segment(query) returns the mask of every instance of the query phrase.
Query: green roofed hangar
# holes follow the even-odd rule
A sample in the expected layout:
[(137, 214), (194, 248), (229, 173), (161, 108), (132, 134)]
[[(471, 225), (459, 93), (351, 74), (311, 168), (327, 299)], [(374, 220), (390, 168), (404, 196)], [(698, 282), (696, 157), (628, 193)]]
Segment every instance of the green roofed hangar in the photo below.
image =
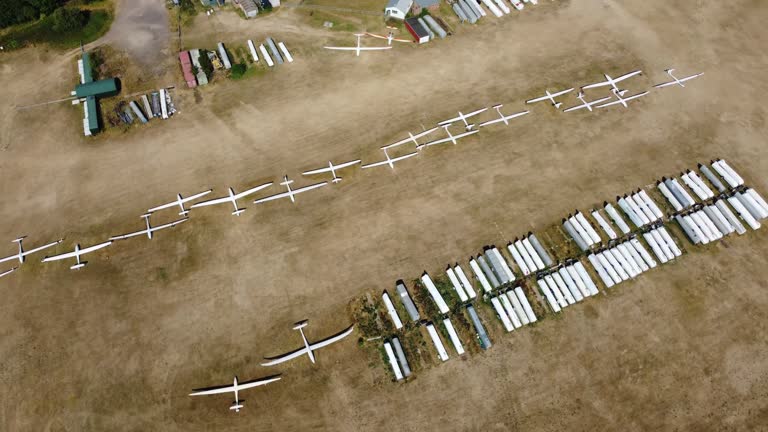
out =
[(87, 136), (100, 132), (100, 127), (97, 103), (97, 99), (103, 97), (110, 97), (118, 94), (120, 90), (120, 84), (117, 78), (110, 78), (94, 81), (91, 66), (89, 55), (83, 51), (82, 57), (78, 62), (78, 66), (81, 83), (77, 85), (72, 93), (78, 100), (83, 100), (84, 116), (83, 120), (84, 134)]

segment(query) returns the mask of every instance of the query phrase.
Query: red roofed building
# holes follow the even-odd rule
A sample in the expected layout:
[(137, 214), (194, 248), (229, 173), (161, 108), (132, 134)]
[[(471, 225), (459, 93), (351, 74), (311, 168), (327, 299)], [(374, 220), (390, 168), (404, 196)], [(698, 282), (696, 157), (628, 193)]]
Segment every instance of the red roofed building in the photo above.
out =
[(183, 74), (186, 82), (189, 88), (193, 88), (197, 86), (197, 82), (193, 71), (191, 59), (189, 51), (182, 51), (179, 55), (180, 60)]

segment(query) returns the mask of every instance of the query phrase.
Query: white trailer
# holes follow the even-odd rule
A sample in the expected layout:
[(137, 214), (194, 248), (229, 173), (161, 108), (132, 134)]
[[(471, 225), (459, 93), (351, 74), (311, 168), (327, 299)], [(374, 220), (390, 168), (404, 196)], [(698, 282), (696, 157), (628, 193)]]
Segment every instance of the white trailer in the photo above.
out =
[(459, 23), (463, 23), (468, 20), (467, 14), (464, 11), (458, 2), (452, 4), (452, 9), (459, 19)]
[(463, 288), (467, 295), (471, 299), (475, 299), (477, 295), (476, 294), (474, 289), (471, 283), (462, 269), (459, 264), (455, 264), (454, 270), (460, 281), (463, 286)]
[(640, 195), (636, 193), (634, 194), (630, 194), (629, 197), (635, 204), (635, 205), (640, 211), (643, 217), (642, 218), (644, 222), (647, 221), (646, 225), (656, 220), (656, 216), (653, 212), (648, 206)]
[(682, 253), (681, 251), (672, 237), (664, 226), (660, 226), (657, 230), (660, 234), (671, 250), (675, 257), (679, 257)]
[(247, 41), (248, 47), (254, 62), (258, 62), (259, 60), (256, 48), (252, 40), (248, 39)]
[(701, 213), (697, 211), (692, 213), (689, 215), (699, 229), (708, 240), (708, 242), (712, 242), (718, 240), (717, 234), (712, 232), (709, 226), (705, 221), (706, 214), (703, 218)]
[(687, 203), (686, 207), (690, 207), (695, 205), (695, 201), (691, 195), (686, 191), (676, 178), (672, 178), (668, 185), (673, 192), (678, 198), (681, 202), (685, 201)]
[(161, 113), (162, 120), (163, 119), (168, 119), (169, 117), (168, 112), (168, 108), (166, 96), (166, 91), (163, 87), (159, 91), (160, 95)]
[(702, 210), (707, 214), (718, 229), (720, 231), (725, 235), (729, 235), (735, 231), (735, 229), (728, 221), (725, 217), (715, 205), (710, 205), (702, 208)]
[(491, 269), (482, 255), (477, 255), (477, 261), (485, 274), (488, 280), (493, 287), (493, 288), (497, 288), (501, 285), (498, 280), (493, 273)]
[(527, 317), (529, 322), (533, 323), (537, 321), (537, 318), (533, 310), (521, 287), (514, 288), (514, 293), (517, 298), (522, 306)]
[(638, 214), (639, 210), (636, 213), (634, 203), (632, 204), (627, 200), (623, 197), (618, 197), (617, 203), (619, 206), (630, 219), (635, 226), (639, 228), (645, 225), (645, 223)]
[(502, 285), (510, 282), (506, 272), (505, 273), (498, 259), (491, 249), (486, 249), (484, 252), (487, 261), (491, 267), (497, 279), (500, 283)]
[(226, 70), (230, 70), (232, 66), (229, 58), (223, 43), (219, 42), (218, 45), (218, 50), (223, 64)]
[(749, 212), (742, 204), (740, 200), (734, 196), (732, 196), (727, 198), (728, 201), (734, 209), (739, 215), (747, 224), (751, 229), (755, 230), (759, 229), (761, 225)]
[(704, 234), (704, 233), (699, 227), (690, 214), (683, 216), (683, 219), (688, 226), (693, 232), (695, 236), (699, 239), (701, 244), (708, 244), (710, 241), (710, 237)]
[(631, 266), (625, 261), (623, 256), (618, 249), (615, 247), (605, 251), (606, 257), (613, 267), (615, 265), (616, 270), (621, 278), (624, 280), (627, 280), (636, 276)]
[(469, 315), (474, 327), (478, 337), (481, 341), (479, 343), (482, 349), (486, 350), (492, 346), (492, 344), (484, 328), (480, 319), (472, 305), (467, 305), (467, 312)]
[(530, 322), (529, 318), (522, 304), (516, 294), (514, 290), (510, 290), (505, 293), (508, 299), (511, 304), (517, 318), (518, 318), (522, 325), (528, 325)]
[(531, 271), (516, 248), (512, 243), (507, 244), (507, 249), (508, 249), (518, 267), (526, 277), (528, 275), (532, 272)]
[(562, 222), (564, 229), (582, 251), (586, 251), (589, 250), (589, 247), (579, 233), (578, 233), (569, 220), (563, 219)]
[(599, 292), (596, 285), (589, 274), (584, 266), (580, 261), (576, 261), (573, 266), (577, 271), (582, 280), (587, 286), (588, 290), (592, 296), (596, 295)]
[(569, 221), (583, 241), (589, 246), (595, 244), (594, 240), (590, 237), (586, 230), (575, 216), (569, 215)]
[(521, 240), (516, 240), (514, 244), (518, 252), (522, 258), (528, 268), (530, 272), (536, 271), (536, 265), (532, 258), (529, 255), (526, 249)]
[(611, 240), (615, 240), (618, 237), (616, 233), (610, 225), (595, 208), (591, 212), (593, 217), (598, 223), (602, 229), (608, 236)]
[(614, 222), (618, 228), (622, 231), (623, 234), (629, 234), (631, 231), (629, 227), (623, 219), (615, 208), (608, 202), (604, 202), (604, 208), (605, 210)]
[(506, 331), (510, 332), (514, 330), (514, 328), (502, 306), (500, 302), (495, 296), (490, 299), (491, 303), (500, 319)]
[(632, 257), (641, 272), (645, 272), (650, 270), (650, 266), (646, 262), (630, 241), (626, 241), (623, 245), (625, 246), (627, 251)]
[(440, 360), (444, 362), (449, 359), (447, 352), (433, 324), (430, 323), (426, 325), (427, 332), (428, 330), (429, 335), (433, 342), (438, 353)]
[(745, 194), (751, 197), (759, 206), (767, 215), (768, 213), (768, 202), (766, 202), (764, 198), (756, 192), (753, 188), (750, 188), (745, 191)]
[(592, 244), (596, 244), (601, 243), (601, 239), (599, 235), (586, 218), (580, 211), (576, 211), (574, 216), (579, 223), (585, 231), (589, 237), (592, 242)]
[(705, 201), (708, 197), (706, 193), (699, 188), (698, 184), (693, 181), (687, 173), (682, 173), (681, 178), (686, 185), (693, 191), (696, 196), (698, 196), (701, 201)]
[(666, 242), (664, 238), (661, 235), (658, 229), (650, 231), (651, 235), (657, 243), (662, 251), (664, 253), (668, 260), (672, 261), (675, 257), (670, 246)]
[(730, 177), (736, 181), (737, 185), (744, 185), (744, 180), (724, 159), (720, 159), (715, 162), (717, 164), (728, 173)]
[(579, 289), (577, 285), (569, 273), (565, 268), (560, 268), (557, 273), (564, 282), (567, 288), (570, 292), (573, 299), (577, 302), (582, 301), (585, 297)]
[(141, 99), (143, 103), (145, 111), (147, 114), (148, 120), (155, 116), (152, 110), (151, 105), (148, 98), (146, 94), (145, 94), (141, 96)]
[(403, 350), (399, 340), (397, 337), (393, 337), (391, 341), (396, 354), (399, 361), (400, 366), (405, 377), (409, 377), (411, 375), (411, 371)]
[(732, 189), (736, 189), (739, 185), (738, 181), (733, 178), (728, 172), (728, 171), (721, 167), (719, 163), (716, 161), (711, 163), (711, 165), (715, 170), (725, 181)]
[(557, 273), (553, 273), (555, 274), (550, 274), (545, 277), (547, 284), (554, 295), (559, 305), (564, 308), (576, 302), (571, 298), (569, 302), (569, 299), (565, 296), (571, 297), (566, 288), (560, 286), (553, 276)]
[(484, 275), (482, 271), (476, 261), (472, 258), (469, 262), (472, 270), (475, 275), (476, 279), (479, 281), (485, 292), (489, 292), (492, 291), (492, 287), (489, 282)]
[(690, 170), (687, 172), (689, 177), (707, 197), (707, 199), (715, 197), (712, 191), (703, 181), (696, 172)]
[(383, 301), (392, 320), (394, 324), (396, 329), (402, 329), (403, 325), (394, 306), (394, 305), (389, 296), (387, 292), (385, 291), (382, 296)]
[(597, 259), (604, 270), (614, 283), (614, 284), (618, 284), (622, 282), (622, 279), (619, 274), (608, 260), (604, 251), (596, 254)]
[(503, 14), (499, 8), (490, 0), (482, 0), (483, 2), (496, 17), (501, 17), (504, 15)]
[(497, 261), (500, 263), (502, 270), (506, 275), (510, 282), (515, 280), (516, 278), (514, 274), (503, 256), (498, 249), (494, 246), (492, 249), (492, 253), (496, 256)]
[(748, 194), (744, 193), (737, 192), (734, 196), (738, 198), (747, 209), (754, 218), (759, 220), (764, 219), (768, 216), (768, 211), (762, 208), (762, 207), (759, 203), (755, 201), (753, 197)]
[(643, 260), (649, 268), (655, 268), (657, 265), (656, 261), (655, 261), (642, 244), (638, 239), (633, 237), (629, 241), (637, 253), (641, 256)]
[(528, 239), (535, 250), (541, 259), (544, 263), (546, 267), (550, 267), (555, 263), (538, 239), (532, 232), (528, 232)]
[(676, 212), (682, 211), (683, 206), (680, 202), (670, 190), (665, 183), (661, 182), (657, 182), (657, 187), (665, 197), (670, 204), (671, 204)]
[(432, 31), (436, 34), (443, 40), (447, 35), (446, 31), (429, 15), (424, 15), (424, 20)]
[(553, 294), (548, 285), (544, 279), (536, 279), (535, 282), (539, 286), (540, 290), (544, 295), (553, 312), (560, 312), (561, 309)]
[(509, 14), (510, 12), (510, 10), (508, 6), (501, 0), (494, 0), (497, 6), (501, 9), (504, 14)]
[(528, 238), (523, 238), (521, 242), (529, 256), (533, 261), (535, 265), (538, 270), (544, 270), (546, 267), (543, 261), (534, 248)]
[(620, 281), (625, 281), (629, 279), (629, 275), (616, 258), (613, 252), (609, 249), (604, 251), (600, 255), (607, 261), (609, 268), (613, 269), (618, 277)]
[(410, 297), (404, 284), (399, 281), (396, 285), (396, 289), (400, 297), (401, 302), (405, 308), (409, 316), (413, 322), (417, 322), (420, 320), (420, 316), (418, 310)]
[(664, 214), (655, 202), (653, 201), (645, 190), (641, 189), (638, 193), (647, 206), (653, 213), (657, 220), (663, 219)]
[(746, 233), (746, 230), (739, 220), (736, 217), (724, 201), (720, 200), (716, 200), (714, 204), (719, 209), (721, 213), (728, 221), (732, 227), (736, 230), (737, 234), (742, 235)]
[(456, 331), (449, 318), (443, 319), (443, 321), (452, 343), (458, 355), (464, 355), (465, 351)]
[(581, 276), (578, 271), (574, 265), (570, 265), (564, 268), (569, 275), (571, 279), (576, 285), (583, 298), (591, 296), (592, 294), (589, 290), (586, 283), (582, 280)]
[(702, 164), (697, 164), (700, 170), (708, 179), (713, 186), (721, 193), (725, 192), (727, 189), (723, 184), (717, 177), (707, 166)]
[(445, 314), (449, 312), (449, 309), (441, 294), (439, 292), (432, 281), (428, 274), (426, 272), (422, 275), (421, 279), (438, 308), (441, 313)]
[(271, 37), (267, 37), (266, 40), (267, 45), (269, 48), (273, 58), (277, 64), (283, 64), (283, 60), (274, 41)]
[(508, 297), (502, 292), (498, 297), (499, 301), (501, 302), (502, 306), (515, 329), (522, 327), (522, 324), (517, 314), (516, 313), (512, 304)]
[(590, 262), (600, 278), (606, 286), (606, 287), (611, 288), (614, 284), (613, 280), (608, 274), (605, 268), (603, 267), (596, 254), (591, 254), (587, 256), (587, 257)]
[(272, 60), (263, 44), (259, 44), (259, 50), (261, 53), (266, 62), (269, 67), (273, 67), (274, 66), (274, 62)]
[(715, 235), (717, 239), (721, 239), (726, 233), (721, 232), (710, 218), (707, 213), (700, 210), (697, 212), (701, 217), (707, 225), (710, 231)]
[(403, 375), (401, 371), (394, 353), (392, 347), (389, 342), (384, 342), (384, 346), (390, 365), (394, 373), (396, 381), (399, 381), (403, 379)]
[(293, 57), (292, 56), (283, 42), (279, 42), (278, 45), (279, 48), (282, 53), (284, 58), (290, 63), (294, 62), (293, 61)]
[(697, 235), (695, 230), (690, 226), (689, 220), (688, 220), (681, 216), (677, 214), (674, 218), (686, 234), (693, 245), (702, 243), (702, 239)]
[(476, 23), (480, 17), (478, 13), (464, 0), (459, 0), (458, 4), (467, 17), (467, 20), (472, 24)]
[(635, 260), (632, 254), (630, 253), (625, 244), (617, 244), (616, 248), (630, 268), (635, 277), (643, 272), (643, 271), (639, 264)]
[(453, 269), (449, 265), (446, 271), (446, 273), (461, 301), (465, 303), (469, 299), (467, 295), (464, 291)]
[(654, 238), (650, 233), (643, 233), (642, 235), (651, 248), (655, 255), (660, 260), (662, 264), (666, 263), (668, 260), (667, 256), (663, 253), (658, 244)]

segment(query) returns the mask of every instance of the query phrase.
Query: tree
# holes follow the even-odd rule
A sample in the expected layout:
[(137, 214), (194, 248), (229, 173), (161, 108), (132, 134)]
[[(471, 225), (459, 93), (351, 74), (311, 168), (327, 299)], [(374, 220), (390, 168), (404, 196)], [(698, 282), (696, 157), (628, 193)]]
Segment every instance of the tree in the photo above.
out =
[(237, 63), (232, 66), (231, 73), (231, 77), (234, 79), (238, 79), (242, 77), (245, 73), (247, 69), (246, 65), (243, 63)]
[(64, 33), (76, 30), (84, 26), (87, 20), (86, 14), (82, 11), (78, 9), (68, 8), (59, 8), (51, 16), (53, 22), (52, 27), (53, 31), (60, 33)]
[(211, 61), (206, 50), (200, 50), (200, 55), (199, 60), (201, 68), (205, 74), (207, 78), (211, 79), (214, 69)]

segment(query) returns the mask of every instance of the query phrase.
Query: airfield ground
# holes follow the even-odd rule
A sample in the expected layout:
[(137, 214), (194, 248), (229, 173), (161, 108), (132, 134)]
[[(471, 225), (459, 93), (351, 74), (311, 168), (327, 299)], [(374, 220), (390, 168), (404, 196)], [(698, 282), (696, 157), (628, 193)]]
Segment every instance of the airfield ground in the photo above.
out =
[[(608, 74), (641, 67), (647, 75), (627, 83), (630, 92), (641, 91), (666, 78), (665, 67), (707, 74), (688, 87), (654, 92), (628, 109), (564, 115), (543, 104), (509, 127), (498, 127), (454, 145), (433, 149), (395, 168), (344, 173), (344, 182), (299, 197), (296, 204), (275, 201), (234, 218), (226, 206), (193, 212), (191, 221), (154, 238), (125, 241), (88, 258), (89, 267), (73, 273), (62, 263), (40, 264), (34, 256), (15, 274), (0, 281), (0, 429), (9, 431), (176, 430), (763, 430), (768, 422), (768, 301), (765, 261), (768, 236), (763, 230), (706, 247), (691, 247), (677, 263), (666, 265), (523, 331), (503, 335), (487, 310), (483, 312), (495, 343), (490, 351), (428, 369), (406, 385), (387, 382), (386, 371), (349, 340), (319, 352), (317, 366), (301, 359), (272, 370), (257, 365), (262, 358), (294, 348), (298, 340), (289, 325), (308, 317), (310, 338), (335, 332), (350, 324), (349, 302), (366, 292), (394, 288), (394, 283), (466, 258), (485, 244), (502, 244), (523, 232), (545, 230), (575, 208), (583, 209), (716, 156), (724, 157), (759, 191), (768, 195), (768, 160), (765, 156), (766, 112), (764, 107), (768, 4), (757, 2), (571, 1), (542, 3), (505, 19), (489, 18), (475, 28), (459, 26), (454, 37), (418, 48), (405, 46), (359, 58), (320, 49), (327, 42), (353, 42), (350, 36), (306, 26), (307, 12), (287, 9), (249, 22), (219, 14), (215, 27), (202, 15), (186, 33), (195, 44), (271, 36), (287, 40), (297, 62), (248, 81), (223, 81), (194, 91), (177, 90), (180, 113), (171, 120), (107, 137), (82, 138), (81, 109), (63, 102), (20, 111), (15, 106), (67, 97), (76, 80), (75, 56), (37, 48), (2, 55), (0, 65), (0, 238), (9, 240), (26, 233), (30, 245), (65, 236), (65, 245), (88, 244), (141, 227), (140, 213), (181, 193), (244, 188), (288, 174), (305, 185), (298, 173), (332, 160), (380, 160), (379, 147), (464, 110), (501, 103), (511, 112), (524, 108), (521, 102), (548, 89), (588, 84)], [(269, 375), (282, 372), (283, 381), (242, 395), (247, 407), (237, 415), (226, 410), (231, 397), (189, 398), (190, 389)], [(171, 211), (158, 216), (156, 223), (176, 217)]]

